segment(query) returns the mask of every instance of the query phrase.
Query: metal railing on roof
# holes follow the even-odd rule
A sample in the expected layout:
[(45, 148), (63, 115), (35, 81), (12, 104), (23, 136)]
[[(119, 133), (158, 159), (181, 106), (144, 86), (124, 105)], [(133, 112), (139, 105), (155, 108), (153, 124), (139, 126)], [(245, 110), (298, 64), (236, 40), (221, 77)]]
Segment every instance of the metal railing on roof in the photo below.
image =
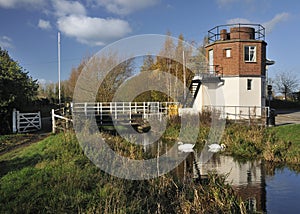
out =
[(265, 40), (265, 27), (264, 27), (260, 24), (243, 24), (239, 23), (237, 24), (233, 24), (219, 25), (213, 28), (208, 31), (208, 44), (218, 41), (222, 38), (220, 38), (221, 34), (221, 30), (226, 29), (226, 30), (230, 30), (230, 28), (235, 27), (239, 28), (246, 27), (250, 27), (254, 28), (255, 37), (253, 38), (256, 40)]

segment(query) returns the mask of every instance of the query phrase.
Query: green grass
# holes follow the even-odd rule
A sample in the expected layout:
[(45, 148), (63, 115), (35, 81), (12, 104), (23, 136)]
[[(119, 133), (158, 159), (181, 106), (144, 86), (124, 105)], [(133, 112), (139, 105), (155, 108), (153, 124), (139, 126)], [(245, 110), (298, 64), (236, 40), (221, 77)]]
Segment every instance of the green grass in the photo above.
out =
[[(54, 213), (159, 213), (236, 213), (244, 211), (244, 203), (236, 197), (231, 187), (224, 183), (224, 176), (211, 175), (207, 183), (201, 185), (194, 180), (188, 179), (184, 182), (179, 179), (173, 178), (170, 174), (154, 179), (142, 181), (129, 181), (110, 176), (94, 166), (84, 154), (73, 132), (68, 132), (50, 136), (39, 142), (15, 149), (0, 155), (0, 213), (43, 213), (47, 212)], [(239, 157), (251, 159), (256, 158), (264, 158), (265, 160), (283, 163), (300, 163), (300, 125), (293, 125), (274, 127), (266, 129), (258, 126), (242, 126), (233, 124), (227, 126), (222, 140), (227, 146), (225, 153)], [(109, 136), (107, 142), (111, 147), (121, 155), (136, 159), (146, 158), (140, 147), (134, 146), (117, 136)], [(0, 136), (0, 142), (9, 142), (5, 145), (19, 144), (26, 135)], [(165, 139), (177, 140), (179, 127), (175, 124), (165, 131)], [(197, 147), (206, 138), (209, 130), (209, 126), (201, 126)], [(189, 140), (187, 131), (185, 140)]]
[(25, 144), (31, 141), (35, 138), (35, 136), (31, 134), (13, 134), (9, 135), (0, 135), (0, 153), (3, 152), (10, 150), (10, 149), (20, 145)]
[[(225, 184), (223, 176), (212, 175), (207, 184), (201, 185), (195, 181), (189, 179), (185, 182), (173, 178), (169, 175), (154, 179), (141, 181), (133, 181), (120, 179), (106, 174), (92, 164), (83, 153), (73, 133), (69, 132), (51, 136), (39, 142), (23, 148), (19, 148), (0, 156), (0, 213), (116, 213), (210, 213), (215, 212), (224, 213), (236, 213), (244, 210), (244, 203), (236, 197), (231, 187)], [(110, 137), (115, 149), (126, 156), (132, 156), (132, 145), (128, 145), (117, 137)], [(139, 157), (142, 154), (137, 152)]]
[(300, 146), (300, 124), (297, 124), (293, 125), (287, 125), (274, 127), (270, 128), (276, 135), (279, 139), (284, 141), (288, 141)]
[(222, 141), (227, 147), (225, 151), (225, 154), (234, 156), (239, 159), (252, 159), (263, 158), (268, 161), (283, 164), (290, 164), (299, 165), (300, 161), (300, 125), (290, 125), (267, 128), (256, 126), (242, 126), (235, 124), (231, 124), (226, 127)]

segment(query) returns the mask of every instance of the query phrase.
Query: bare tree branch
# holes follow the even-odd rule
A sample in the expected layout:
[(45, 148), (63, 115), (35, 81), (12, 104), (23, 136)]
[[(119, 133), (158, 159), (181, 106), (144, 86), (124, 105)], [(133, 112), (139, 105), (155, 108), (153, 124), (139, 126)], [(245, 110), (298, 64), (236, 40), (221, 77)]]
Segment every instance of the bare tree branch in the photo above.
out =
[(299, 88), (298, 89), (299, 84), (299, 80), (296, 75), (289, 71), (283, 71), (278, 73), (277, 73), (274, 80), (274, 85), (276, 92), (281, 93), (284, 95), (285, 99), (286, 100), (292, 93), (297, 91)]

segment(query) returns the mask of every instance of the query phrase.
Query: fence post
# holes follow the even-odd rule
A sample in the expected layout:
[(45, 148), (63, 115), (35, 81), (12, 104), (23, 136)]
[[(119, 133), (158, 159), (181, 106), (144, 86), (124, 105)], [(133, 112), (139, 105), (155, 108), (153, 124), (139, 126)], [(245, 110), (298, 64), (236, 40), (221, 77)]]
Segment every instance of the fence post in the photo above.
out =
[(16, 133), (17, 131), (17, 113), (15, 108), (13, 109), (12, 120), (12, 129), (13, 133)]
[(235, 122), (236, 124), (237, 116), (237, 107), (236, 106), (234, 107), (235, 111), (234, 109), (235, 113)]
[(115, 113), (115, 116), (114, 114), (115, 118), (116, 120), (117, 118), (117, 110), (118, 112), (117, 108), (118, 110), (117, 102), (115, 102), (115, 111), (114, 109)]
[(249, 121), (249, 127), (251, 124), (251, 113), (250, 106), (248, 107)]
[(17, 123), (17, 130), (19, 133), (20, 129), (20, 118), (19, 111), (16, 111)]
[(101, 126), (103, 123), (103, 106), (101, 101), (100, 106), (100, 116)]
[(84, 108), (85, 116), (87, 116), (87, 102), (84, 103)]
[(54, 110), (53, 108), (51, 112), (52, 118), (52, 132), (54, 135), (56, 126), (55, 121), (55, 115)]
[(41, 114), (39, 110), (38, 114), (39, 120), (39, 128), (41, 131), (42, 127)]
[(132, 120), (132, 102), (130, 102), (129, 105), (130, 106), (129, 109), (129, 121), (130, 119), (129, 123), (131, 124)]
[(146, 108), (145, 107), (146, 103), (144, 101), (143, 103), (143, 117), (145, 120), (146, 116)]
[(100, 112), (100, 104), (101, 103), (97, 102), (97, 113), (99, 116)]

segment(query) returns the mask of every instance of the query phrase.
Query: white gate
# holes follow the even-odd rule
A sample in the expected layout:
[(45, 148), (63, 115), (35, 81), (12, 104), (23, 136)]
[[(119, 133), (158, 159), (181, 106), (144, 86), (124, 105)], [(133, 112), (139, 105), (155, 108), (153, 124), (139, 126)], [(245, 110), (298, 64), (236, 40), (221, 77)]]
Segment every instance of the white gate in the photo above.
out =
[(34, 113), (21, 113), (18, 111), (14, 110), (13, 113), (13, 130), (14, 134), (16, 132), (21, 133), (34, 131), (41, 130), (41, 116), (40, 112)]

